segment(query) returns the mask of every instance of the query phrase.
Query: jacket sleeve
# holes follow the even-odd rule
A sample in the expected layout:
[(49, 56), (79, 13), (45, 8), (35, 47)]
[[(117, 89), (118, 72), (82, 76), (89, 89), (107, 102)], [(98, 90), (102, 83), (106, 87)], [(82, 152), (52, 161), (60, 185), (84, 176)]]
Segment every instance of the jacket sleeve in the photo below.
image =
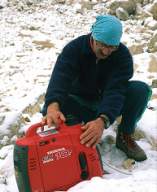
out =
[(42, 113), (45, 115), (47, 110), (48, 105), (53, 102), (58, 102), (60, 106), (62, 106), (68, 94), (71, 87), (73, 81), (76, 76), (77, 76), (78, 72), (78, 64), (79, 60), (78, 51), (79, 48), (76, 46), (75, 42), (72, 42), (67, 45), (64, 48), (62, 52), (58, 57), (53, 71), (51, 76), (47, 90), (45, 97), (45, 103), (44, 108)]
[(133, 75), (133, 62), (132, 57), (127, 48), (126, 47), (122, 49), (120, 53), (115, 56), (115, 67), (110, 76), (108, 79), (107, 84), (105, 87), (105, 91), (104, 89), (102, 100), (98, 109), (98, 115), (102, 114), (106, 114), (109, 117), (110, 123), (113, 123), (117, 116), (119, 116), (123, 106), (125, 98), (126, 91), (127, 89), (128, 81)]

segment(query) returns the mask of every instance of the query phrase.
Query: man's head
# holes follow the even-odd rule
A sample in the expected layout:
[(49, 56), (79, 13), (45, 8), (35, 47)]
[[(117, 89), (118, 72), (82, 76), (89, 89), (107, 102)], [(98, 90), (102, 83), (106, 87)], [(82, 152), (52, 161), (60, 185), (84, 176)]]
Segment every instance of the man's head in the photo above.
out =
[(93, 25), (91, 29), (93, 41), (93, 49), (97, 57), (102, 59), (107, 57), (108, 56), (114, 51), (115, 51), (118, 46), (119, 46), (121, 37), (122, 35), (122, 25), (119, 19), (114, 16), (109, 15), (105, 15), (103, 16), (99, 16), (96, 18), (96, 22)]

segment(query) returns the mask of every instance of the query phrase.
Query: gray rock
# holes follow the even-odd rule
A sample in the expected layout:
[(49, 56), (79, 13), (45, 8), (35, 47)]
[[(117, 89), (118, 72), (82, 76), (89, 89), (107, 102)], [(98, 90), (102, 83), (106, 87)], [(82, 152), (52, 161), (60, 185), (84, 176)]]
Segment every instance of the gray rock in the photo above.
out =
[(138, 3), (143, 4), (144, 0), (134, 0), (135, 3)]
[(0, 184), (6, 185), (7, 184), (7, 180), (5, 176), (0, 175)]
[(157, 79), (153, 79), (152, 82), (152, 88), (157, 88)]
[(143, 0), (143, 5), (146, 5), (150, 3), (153, 3), (154, 0)]
[(136, 5), (133, 0), (117, 0), (113, 2), (112, 2), (109, 7), (110, 9), (110, 14), (116, 14), (116, 10), (120, 7), (124, 9), (129, 15), (133, 14), (134, 15), (136, 11)]
[(152, 19), (149, 17), (151, 19), (145, 20), (145, 22), (144, 26), (145, 26), (152, 30), (157, 30), (157, 21)]
[(128, 11), (126, 11), (121, 7), (120, 7), (116, 9), (116, 15), (120, 20), (124, 21), (128, 20), (129, 16), (130, 15), (126, 12)]
[(155, 2), (154, 2), (151, 8), (151, 11), (149, 11), (153, 14), (153, 18), (157, 20), (157, 1)]
[(151, 54), (150, 57), (149, 65), (148, 72), (153, 73), (157, 72), (157, 57), (153, 54)]
[(88, 10), (92, 10), (94, 5), (97, 3), (90, 1), (82, 1), (82, 9), (84, 9), (84, 8)]
[(136, 6), (136, 14), (137, 14), (141, 15), (143, 11), (143, 9), (140, 3), (137, 3)]
[(0, 9), (2, 9), (7, 6), (8, 0), (0, 0)]
[(56, 0), (56, 3), (64, 4), (66, 1), (67, 0)]
[(0, 124), (1, 126), (5, 118), (5, 116), (0, 116)]
[(148, 44), (148, 51), (151, 52), (156, 52), (157, 50), (157, 34), (156, 32)]
[(142, 44), (137, 43), (135, 44), (134, 44), (129, 47), (128, 47), (132, 55), (133, 54), (134, 55), (143, 53), (144, 52), (143, 47), (144, 49), (144, 45)]
[(151, 17), (152, 15), (149, 10), (147, 10), (144, 6), (143, 8), (142, 4), (138, 3), (136, 3), (136, 13), (139, 17), (140, 15), (141, 20), (143, 18), (144, 19), (146, 17)]

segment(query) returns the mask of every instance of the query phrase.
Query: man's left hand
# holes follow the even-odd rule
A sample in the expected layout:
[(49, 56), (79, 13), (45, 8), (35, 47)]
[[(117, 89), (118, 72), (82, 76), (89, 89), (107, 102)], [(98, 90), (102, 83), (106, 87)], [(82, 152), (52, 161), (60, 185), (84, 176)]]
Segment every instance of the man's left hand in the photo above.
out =
[(80, 137), (81, 143), (81, 144), (85, 144), (88, 147), (92, 147), (94, 148), (100, 141), (101, 137), (103, 133), (104, 127), (104, 123), (102, 119), (100, 118), (96, 118), (98, 119), (89, 122), (85, 124), (82, 128), (83, 132)]

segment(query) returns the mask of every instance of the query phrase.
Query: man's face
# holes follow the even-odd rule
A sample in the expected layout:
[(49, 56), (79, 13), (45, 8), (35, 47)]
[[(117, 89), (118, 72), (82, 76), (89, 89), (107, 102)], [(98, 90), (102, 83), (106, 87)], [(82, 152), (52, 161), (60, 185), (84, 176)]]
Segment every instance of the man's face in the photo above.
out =
[(107, 45), (96, 40), (93, 40), (93, 50), (95, 54), (98, 59), (106, 59), (110, 54), (118, 49), (118, 46), (113, 46)]

